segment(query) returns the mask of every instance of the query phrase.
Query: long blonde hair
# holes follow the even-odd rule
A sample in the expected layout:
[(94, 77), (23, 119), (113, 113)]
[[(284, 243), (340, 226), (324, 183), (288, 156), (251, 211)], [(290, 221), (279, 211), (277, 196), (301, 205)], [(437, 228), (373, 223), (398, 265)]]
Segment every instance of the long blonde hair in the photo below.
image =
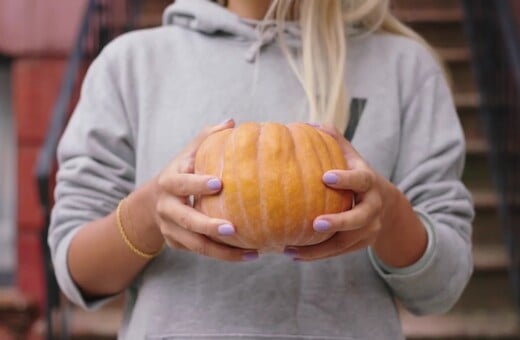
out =
[[(346, 38), (348, 27), (357, 29), (364, 34), (376, 31), (383, 31), (412, 38), (428, 48), (437, 59), (436, 54), (423, 38), (398, 20), (389, 10), (389, 0), (274, 0), (265, 19), (275, 19), (278, 23), (280, 40), (282, 47), (302, 85), (308, 101), (310, 119), (315, 122), (334, 125), (340, 132), (345, 130), (349, 116), (348, 97), (345, 82), (347, 43)], [(284, 43), (282, 32), (286, 19), (292, 16), (298, 18), (302, 32), (302, 39), (301, 62), (297, 64), (296, 59), (292, 56)]]
[[(427, 47), (438, 60), (436, 54), (426, 41), (411, 29), (399, 21), (389, 10), (389, 0), (273, 0), (265, 20), (273, 20), (277, 22), (279, 40), (282, 48), (303, 87), (308, 101), (310, 120), (316, 122), (333, 125), (341, 131), (345, 129), (349, 118), (348, 97), (345, 85), (345, 75), (347, 48), (347, 31), (348, 27), (357, 29), (364, 34), (377, 31), (383, 31), (412, 38)], [(302, 33), (302, 45), (300, 62), (291, 54), (284, 41), (283, 31), (287, 18), (298, 18)]]

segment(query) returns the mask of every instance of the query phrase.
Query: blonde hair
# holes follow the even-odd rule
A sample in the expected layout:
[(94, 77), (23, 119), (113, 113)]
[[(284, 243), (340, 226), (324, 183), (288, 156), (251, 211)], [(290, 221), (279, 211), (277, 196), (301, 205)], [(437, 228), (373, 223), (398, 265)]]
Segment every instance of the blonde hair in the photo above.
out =
[[(345, 84), (347, 45), (347, 29), (352, 28), (364, 34), (368, 34), (376, 31), (383, 31), (412, 38), (428, 48), (440, 63), (440, 60), (424, 39), (393, 16), (389, 9), (389, 0), (273, 0), (265, 20), (276, 20), (280, 44), (304, 90), (308, 101), (310, 120), (315, 122), (334, 125), (338, 130), (343, 132), (346, 127), (349, 117), (348, 97)], [(289, 50), (284, 40), (284, 26), (288, 18), (298, 18), (302, 34), (301, 62), (297, 63), (295, 57)]]

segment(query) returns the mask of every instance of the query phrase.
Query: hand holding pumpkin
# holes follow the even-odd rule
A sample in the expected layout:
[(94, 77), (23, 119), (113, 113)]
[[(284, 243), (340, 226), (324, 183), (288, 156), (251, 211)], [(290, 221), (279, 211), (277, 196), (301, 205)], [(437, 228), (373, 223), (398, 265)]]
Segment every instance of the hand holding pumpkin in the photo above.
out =
[(391, 208), (388, 203), (392, 201), (386, 198), (396, 189), (393, 185), (373, 170), (362, 158), (349, 142), (344, 139), (335, 129), (320, 127), (334, 137), (339, 144), (349, 166), (349, 170), (335, 170), (327, 171), (323, 177), (323, 182), (332, 188), (343, 190), (352, 190), (355, 194), (355, 206), (350, 210), (334, 214), (329, 214), (318, 216), (313, 223), (314, 230), (319, 233), (326, 232), (335, 232), (334, 236), (320, 244), (302, 247), (291, 247), (286, 249), (286, 253), (298, 260), (317, 260), (331, 257), (365, 248), (375, 243), (386, 218), (386, 215)]
[(192, 143), (185, 148), (167, 167), (158, 177), (156, 183), (156, 216), (157, 224), (166, 242), (170, 247), (192, 251), (199, 254), (229, 261), (237, 261), (253, 259), (258, 256), (257, 252), (245, 249), (241, 249), (219, 243), (212, 240), (218, 237), (231, 237), (235, 230), (233, 225), (225, 219), (213, 218), (207, 216), (193, 208), (190, 203), (190, 196), (197, 196), (214, 195), (221, 190), (222, 184), (219, 178), (209, 175), (194, 174), (194, 162), (197, 151), (203, 141), (210, 135), (218, 131), (234, 127), (234, 120), (229, 120), (224, 123), (206, 129), (199, 134)]

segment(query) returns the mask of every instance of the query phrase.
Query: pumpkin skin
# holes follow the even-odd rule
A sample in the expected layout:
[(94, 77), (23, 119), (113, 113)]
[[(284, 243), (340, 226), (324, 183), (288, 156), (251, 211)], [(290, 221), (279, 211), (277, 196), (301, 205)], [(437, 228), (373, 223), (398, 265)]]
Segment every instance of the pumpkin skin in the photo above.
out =
[(233, 236), (219, 237), (217, 241), (241, 248), (256, 249), (263, 252), (278, 252), (289, 246), (297, 246), (317, 244), (330, 238), (334, 233), (314, 231), (312, 225), (315, 218), (320, 215), (345, 211), (351, 208), (353, 197), (351, 191), (337, 190), (327, 187), (322, 180), (323, 173), (331, 169), (347, 169), (347, 165), (338, 144), (330, 135), (307, 124), (297, 123), (285, 125), (277, 123), (243, 123), (235, 128), (220, 131), (209, 136), (201, 145), (197, 152), (195, 160), (195, 173), (220, 177), (224, 186), (219, 194), (196, 197), (195, 208), (209, 216), (228, 220), (234, 225), (236, 232)]

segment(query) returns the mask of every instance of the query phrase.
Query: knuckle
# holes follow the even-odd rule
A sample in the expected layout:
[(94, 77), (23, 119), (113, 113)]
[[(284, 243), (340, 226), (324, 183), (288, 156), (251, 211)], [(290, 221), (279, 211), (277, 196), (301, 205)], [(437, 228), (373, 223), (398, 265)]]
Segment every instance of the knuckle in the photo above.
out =
[(379, 213), (383, 208), (383, 202), (380, 196), (378, 195), (376, 195), (374, 199), (373, 206), (376, 212)]
[(178, 223), (184, 228), (190, 231), (193, 231), (194, 227), (192, 221), (188, 212), (182, 212), (178, 218)]
[(163, 190), (166, 190), (168, 186), (169, 180), (168, 176), (164, 173), (161, 173), (158, 177), (156, 182), (159, 188)]
[(177, 194), (180, 196), (185, 196), (189, 195), (189, 191), (187, 182), (185, 181), (178, 181), (175, 190), (176, 194)]
[[(164, 199), (158, 199), (156, 205), (156, 211), (157, 215), (161, 218), (165, 218), (167, 216), (168, 208), (167, 210), (167, 205)], [(161, 225), (162, 227), (162, 224)]]
[(362, 185), (364, 190), (366, 191), (370, 189), (374, 181), (374, 175), (371, 173), (367, 171), (366, 171), (362, 177)]

